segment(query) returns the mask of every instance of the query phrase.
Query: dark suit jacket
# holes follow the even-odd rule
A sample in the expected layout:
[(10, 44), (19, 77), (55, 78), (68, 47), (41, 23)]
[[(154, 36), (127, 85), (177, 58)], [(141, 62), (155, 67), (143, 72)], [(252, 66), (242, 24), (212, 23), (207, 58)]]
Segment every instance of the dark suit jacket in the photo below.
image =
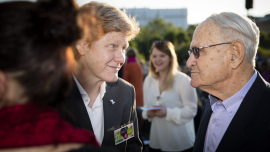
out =
[[(106, 92), (103, 98), (104, 122), (104, 136), (101, 147), (115, 147), (122, 152), (137, 152), (142, 151), (142, 144), (139, 138), (138, 123), (137, 124), (136, 106), (134, 88), (132, 85), (120, 78), (116, 82), (112, 83), (106, 83)], [(92, 125), (82, 98), (78, 88), (73, 80), (73, 87), (68, 97), (65, 102), (68, 108), (71, 113), (71, 117), (67, 114), (63, 113), (63, 111), (60, 111), (61, 115), (64, 119), (70, 123), (75, 127), (80, 128), (84, 128), (92, 132), (93, 132)], [(117, 145), (115, 145), (114, 134), (114, 130), (125, 124), (131, 123), (132, 121), (134, 125), (134, 137), (128, 140)], [(116, 102), (113, 104), (109, 101), (113, 99)]]
[[(263, 152), (270, 151), (270, 85), (258, 73), (257, 78), (244, 98), (237, 112), (232, 120), (218, 146), (216, 151), (219, 152)], [(204, 147), (205, 137), (207, 130), (208, 125), (212, 112), (209, 101), (206, 101), (197, 135), (194, 146), (193, 152), (202, 152)]]

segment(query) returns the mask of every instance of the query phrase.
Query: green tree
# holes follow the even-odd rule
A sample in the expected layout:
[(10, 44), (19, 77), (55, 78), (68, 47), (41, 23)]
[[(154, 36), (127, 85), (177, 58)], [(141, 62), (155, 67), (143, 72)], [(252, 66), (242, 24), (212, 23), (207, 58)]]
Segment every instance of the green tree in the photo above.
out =
[(189, 56), (188, 53), (189, 48), (189, 44), (187, 44), (183, 43), (182, 47), (180, 49), (176, 50), (177, 57), (178, 59), (178, 63), (181, 65), (185, 59), (186, 60), (187, 60)]
[(187, 30), (188, 35), (191, 39), (192, 37), (194, 32), (197, 26), (196, 24), (192, 25), (189, 25), (188, 29)]
[(177, 41), (180, 45), (182, 42), (186, 43), (190, 42), (189, 41), (188, 33), (186, 31), (182, 31), (178, 33), (176, 37), (177, 39)]
[(169, 41), (173, 43), (177, 42), (176, 39), (176, 35), (178, 34), (172, 31), (167, 32), (164, 36), (164, 39)]
[(166, 22), (165, 20), (160, 18), (156, 18), (148, 23), (146, 26), (141, 26), (141, 28), (140, 32), (136, 38), (132, 41), (131, 40), (130, 46), (135, 48), (137, 49), (140, 56), (144, 56), (145, 60), (148, 61), (150, 56), (150, 52), (149, 51), (153, 42), (156, 40), (165, 40), (163, 39), (170, 41), (174, 44), (179, 63), (182, 63), (182, 61), (188, 58), (187, 50), (188, 50), (191, 38), (196, 27), (196, 25), (193, 25), (189, 26), (188, 30), (184, 30), (183, 28), (176, 27), (171, 23)]
[(169, 22), (170, 23), (165, 22), (165, 20), (161, 18), (157, 18), (152, 21), (148, 21), (150, 22), (148, 24), (147, 27), (151, 34), (153, 34), (166, 35), (164, 34), (171, 30), (175, 28), (176, 28), (173, 23)]

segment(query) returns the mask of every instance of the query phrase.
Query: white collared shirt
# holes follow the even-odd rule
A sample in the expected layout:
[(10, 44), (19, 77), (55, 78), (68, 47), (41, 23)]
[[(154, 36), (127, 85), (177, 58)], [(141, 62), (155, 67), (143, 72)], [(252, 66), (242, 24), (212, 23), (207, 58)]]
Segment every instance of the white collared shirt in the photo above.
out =
[(107, 83), (103, 82), (100, 87), (100, 92), (97, 97), (91, 109), (88, 105), (90, 103), (90, 99), (88, 95), (76, 78), (74, 74), (73, 77), (79, 90), (83, 100), (89, 116), (92, 126), (95, 136), (99, 144), (101, 145), (104, 135), (104, 115), (103, 106), (103, 102), (102, 98), (103, 98), (106, 91), (106, 84)]

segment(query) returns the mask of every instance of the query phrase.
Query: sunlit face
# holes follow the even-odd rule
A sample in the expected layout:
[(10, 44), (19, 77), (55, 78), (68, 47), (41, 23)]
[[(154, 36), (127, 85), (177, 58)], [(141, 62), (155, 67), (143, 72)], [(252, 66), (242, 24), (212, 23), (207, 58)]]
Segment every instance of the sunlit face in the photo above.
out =
[(120, 32), (110, 32), (106, 34), (102, 37), (102, 38), (92, 44), (91, 48), (87, 51), (85, 59), (86, 59), (86, 65), (88, 66), (89, 72), (88, 72), (92, 79), (95, 79), (108, 82), (113, 82), (117, 81), (118, 77), (118, 72), (122, 66), (125, 60), (125, 58), (124, 54), (125, 50), (128, 46), (127, 36)]
[(151, 61), (153, 65), (158, 72), (166, 72), (168, 71), (171, 60), (171, 57), (170, 57), (166, 54), (162, 52), (156, 48), (153, 48), (151, 55)]
[[(187, 66), (191, 68), (191, 86), (198, 87), (203, 90), (212, 89), (218, 86), (225, 86), (226, 82), (230, 76), (230, 58), (227, 50), (229, 49), (230, 45), (218, 45), (220, 46), (215, 46), (208, 48), (203, 49), (200, 51), (200, 55), (198, 59), (195, 58), (193, 54), (191, 54), (187, 62)], [(197, 28), (194, 33), (190, 48), (195, 47), (199, 47), (216, 44), (220, 43), (224, 43), (222, 38), (220, 35), (220, 28), (212, 20), (201, 23)]]

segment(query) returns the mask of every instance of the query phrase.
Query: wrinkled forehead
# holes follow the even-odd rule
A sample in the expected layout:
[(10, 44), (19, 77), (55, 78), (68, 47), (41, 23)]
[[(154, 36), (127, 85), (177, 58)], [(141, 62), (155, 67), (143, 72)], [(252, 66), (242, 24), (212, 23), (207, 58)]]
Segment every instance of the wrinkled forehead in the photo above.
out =
[(221, 29), (213, 20), (209, 20), (201, 23), (196, 29), (193, 35), (192, 42), (191, 41), (191, 46), (202, 47), (200, 46), (211, 45), (216, 44), (221, 42)]

